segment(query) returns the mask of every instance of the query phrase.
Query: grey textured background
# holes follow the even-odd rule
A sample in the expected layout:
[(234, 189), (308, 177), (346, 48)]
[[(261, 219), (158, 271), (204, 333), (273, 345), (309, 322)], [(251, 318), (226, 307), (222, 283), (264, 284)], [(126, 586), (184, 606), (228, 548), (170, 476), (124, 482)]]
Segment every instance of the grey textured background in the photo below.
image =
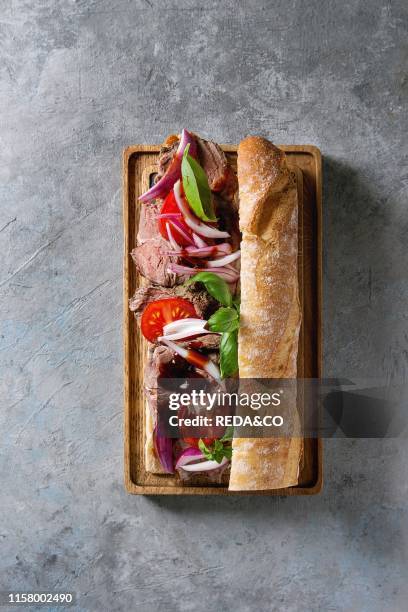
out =
[(128, 0), (0, 0), (1, 95), (0, 324), (1, 411), (0, 590), (75, 590), (78, 610), (237, 610), (311, 610), (402, 611), (407, 609), (407, 444), (402, 440), (341, 441), (326, 443), (324, 492), (311, 499), (236, 498), (158, 499), (127, 496), (122, 484), (122, 298), (121, 153), (124, 146), (140, 142), (158, 142), (182, 125), (220, 141), (235, 142), (248, 133), (261, 133), (280, 143), (316, 143), (324, 153), (325, 254), (325, 374), (383, 376), (392, 381), (406, 376), (408, 360), (407, 312), (407, 114), (408, 8), (405, 0), (302, 1)]

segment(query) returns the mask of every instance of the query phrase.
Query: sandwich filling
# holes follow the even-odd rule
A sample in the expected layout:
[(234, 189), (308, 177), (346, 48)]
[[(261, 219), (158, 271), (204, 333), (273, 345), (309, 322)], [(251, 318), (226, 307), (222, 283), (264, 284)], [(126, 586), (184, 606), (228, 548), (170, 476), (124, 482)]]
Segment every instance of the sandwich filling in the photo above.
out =
[(139, 320), (141, 331), (150, 344), (147, 368), (145, 374), (145, 391), (153, 423), (153, 446), (163, 472), (171, 473), (177, 471), (184, 480), (192, 474), (201, 473), (218, 477), (228, 465), (231, 458), (231, 438), (228, 431), (215, 431), (206, 438), (192, 438), (182, 432), (179, 440), (169, 439), (158, 430), (157, 415), (160, 390), (159, 378), (208, 378), (222, 385), (224, 378), (237, 376), (238, 370), (239, 287), (240, 269), (240, 238), (236, 198), (238, 185), (236, 175), (220, 147), (184, 130), (179, 137), (170, 137), (162, 148), (158, 162), (158, 171), (154, 185), (140, 197), (141, 213), (136, 247), (131, 254), (138, 270), (151, 284), (137, 290), (129, 305)]

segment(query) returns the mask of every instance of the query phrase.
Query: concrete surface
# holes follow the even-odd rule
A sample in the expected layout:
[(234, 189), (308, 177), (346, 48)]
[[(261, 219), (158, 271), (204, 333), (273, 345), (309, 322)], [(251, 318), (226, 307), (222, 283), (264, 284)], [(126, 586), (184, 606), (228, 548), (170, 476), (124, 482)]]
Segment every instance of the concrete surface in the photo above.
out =
[(77, 592), (77, 610), (107, 611), (300, 610), (402, 611), (407, 609), (407, 443), (402, 440), (341, 440), (326, 444), (324, 492), (316, 498), (152, 499), (126, 495), (122, 481), (122, 300), (121, 153), (124, 146), (139, 142), (156, 142), (183, 125), (220, 141), (235, 142), (248, 133), (262, 133), (281, 143), (315, 143), (325, 154), (325, 374), (383, 376), (395, 381), (407, 374), (407, 124), (408, 6), (404, 0), (303, 1), (134, 0), (2, 0), (1, 5), (1, 168), (0, 246), (1, 250), (1, 417), (0, 590)]

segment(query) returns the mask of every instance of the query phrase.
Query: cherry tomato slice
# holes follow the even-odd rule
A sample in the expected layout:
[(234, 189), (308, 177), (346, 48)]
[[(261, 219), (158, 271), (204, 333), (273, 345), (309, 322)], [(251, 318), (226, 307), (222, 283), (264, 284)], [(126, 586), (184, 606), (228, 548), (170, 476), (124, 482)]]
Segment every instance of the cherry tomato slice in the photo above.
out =
[(195, 318), (198, 316), (193, 304), (186, 299), (173, 297), (175, 298), (166, 298), (149, 303), (146, 307), (141, 318), (141, 330), (146, 339), (153, 342), (160, 336), (163, 335), (163, 329), (164, 325), (177, 320), (191, 317)]
[[(161, 214), (170, 214), (175, 213), (179, 214), (180, 212), (176, 202), (173, 190), (172, 189), (165, 199), (161, 210)], [(177, 243), (181, 246), (187, 246), (192, 243), (186, 240), (184, 236), (180, 234), (174, 226), (171, 226), (172, 234)], [(158, 219), (158, 225), (159, 231), (163, 238), (168, 239), (166, 224), (170, 219)], [(178, 218), (177, 221), (188, 236), (192, 236), (191, 230), (186, 224), (182, 218)]]
[[(199, 442), (200, 438), (187, 437), (183, 437), (184, 442), (190, 446), (192, 447), (199, 448)], [(217, 438), (201, 438), (207, 447), (210, 447), (216, 439)]]
[[(184, 423), (179, 426), (181, 436), (184, 442), (190, 446), (197, 448), (199, 448), (199, 440), (202, 439), (207, 447), (209, 447), (213, 444), (215, 440), (221, 438), (225, 432), (225, 427), (210, 426), (199, 428), (192, 427), (186, 426)], [(179, 418), (189, 418), (193, 417), (197, 414), (187, 406), (179, 407), (178, 414)], [(192, 437), (192, 433), (198, 435), (202, 433), (201, 437)]]

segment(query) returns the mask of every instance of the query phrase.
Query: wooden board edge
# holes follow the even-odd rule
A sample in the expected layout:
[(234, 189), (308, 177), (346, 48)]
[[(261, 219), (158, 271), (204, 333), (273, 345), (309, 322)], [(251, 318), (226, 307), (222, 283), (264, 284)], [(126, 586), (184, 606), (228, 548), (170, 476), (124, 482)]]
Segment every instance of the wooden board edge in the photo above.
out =
[(323, 459), (324, 452), (323, 449), (323, 438), (317, 438), (317, 471), (318, 477), (315, 483), (312, 488), (314, 492), (310, 494), (318, 494), (322, 491), (324, 483)]
[(320, 149), (312, 144), (307, 147), (313, 155), (315, 160), (316, 174), (316, 199), (317, 221), (317, 255), (318, 287), (318, 310), (317, 314), (318, 318), (318, 341), (317, 345), (318, 351), (318, 373), (319, 379), (322, 375), (323, 363), (323, 230), (322, 177), (322, 155)]
[[(322, 154), (318, 147), (311, 145), (310, 149), (315, 158), (316, 170), (316, 188), (317, 232), (317, 271), (318, 275), (317, 280), (318, 281), (317, 294), (318, 303), (317, 314), (318, 319), (317, 324), (317, 348), (318, 378), (323, 377), (323, 280), (323, 197)], [(316, 493), (320, 493), (323, 487), (324, 470), (323, 455), (323, 450), (324, 444), (322, 438), (318, 438), (318, 481)]]
[(130, 397), (129, 366), (129, 355), (130, 351), (129, 342), (129, 331), (130, 327), (128, 301), (129, 289), (129, 268), (128, 253), (129, 247), (128, 240), (129, 218), (129, 161), (134, 152), (134, 147), (128, 147), (123, 152), (123, 179), (122, 184), (123, 192), (122, 196), (123, 208), (123, 229), (124, 233), (123, 246), (123, 328), (123, 355), (124, 387), (123, 391), (124, 403), (124, 475), (125, 488), (128, 492), (132, 492), (134, 485), (131, 479), (130, 468)]
[(282, 489), (254, 491), (230, 491), (225, 487), (175, 487), (142, 485), (138, 485), (129, 480), (124, 481), (126, 490), (129, 494), (140, 495), (162, 495), (185, 496), (206, 496), (221, 495), (225, 497), (235, 496), (254, 496), (289, 497), (310, 496), (319, 494), (322, 488), (322, 480), (320, 477), (312, 487), (297, 487)]
[(158, 149), (160, 149), (161, 145), (147, 144), (134, 144), (136, 145), (131, 145), (127, 147), (123, 150), (123, 159), (128, 161), (131, 156), (135, 153), (157, 153)]
[[(321, 164), (321, 151), (317, 146), (305, 144), (306, 145), (298, 145), (276, 144), (276, 146), (286, 152), (302, 152), (309, 153), (319, 159)], [(129, 159), (132, 154), (141, 152), (154, 153), (160, 150), (161, 144), (136, 144), (126, 147), (123, 151), (124, 158)], [(238, 149), (238, 145), (228, 144), (221, 144), (220, 146), (224, 152), (231, 153), (236, 153)]]
[(301, 497), (315, 495), (319, 493), (320, 489), (318, 485), (308, 488), (299, 488), (289, 492), (289, 489), (261, 491), (230, 491), (226, 488), (213, 488), (207, 487), (203, 488), (173, 487), (158, 487), (141, 485), (137, 485), (131, 482), (125, 482), (125, 489), (128, 493), (133, 495), (156, 496), (211, 496), (218, 495), (226, 497), (237, 496), (260, 496), (264, 497), (268, 496), (273, 497)]

